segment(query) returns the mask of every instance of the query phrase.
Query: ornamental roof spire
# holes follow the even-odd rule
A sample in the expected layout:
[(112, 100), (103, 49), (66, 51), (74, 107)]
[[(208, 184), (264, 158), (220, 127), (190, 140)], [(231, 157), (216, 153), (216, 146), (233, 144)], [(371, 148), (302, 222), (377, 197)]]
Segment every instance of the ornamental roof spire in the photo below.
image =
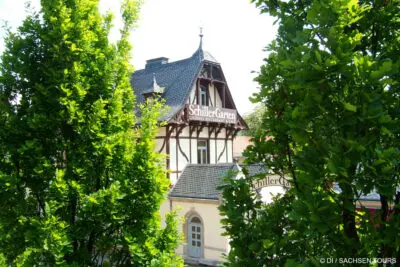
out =
[(200, 27), (200, 33), (199, 35), (200, 39), (200, 43), (198, 48), (194, 54), (193, 55), (194, 57), (198, 57), (198, 58), (201, 62), (204, 58), (204, 52), (202, 47), (203, 41), (203, 27)]
[(163, 93), (164, 89), (165, 88), (160, 87), (157, 83), (155, 73), (153, 73), (153, 80), (152, 91), (155, 93)]
[(203, 40), (203, 27), (200, 27), (200, 33), (199, 35), (200, 39), (200, 43), (198, 48), (194, 54), (193, 53), (192, 57), (195, 58), (197, 57), (199, 61), (208, 61), (219, 64), (215, 58), (208, 52), (203, 50), (202, 46)]
[(203, 27), (200, 27), (200, 35), (199, 33), (200, 41), (199, 50), (202, 50), (202, 46), (203, 34)]

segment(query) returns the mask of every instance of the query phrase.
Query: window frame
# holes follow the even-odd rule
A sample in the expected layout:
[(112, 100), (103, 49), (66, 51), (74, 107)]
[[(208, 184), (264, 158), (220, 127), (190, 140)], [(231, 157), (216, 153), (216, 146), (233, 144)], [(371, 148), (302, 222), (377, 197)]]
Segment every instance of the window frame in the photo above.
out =
[[(206, 106), (210, 105), (209, 104), (208, 97), (208, 91), (206, 86), (202, 85), (201, 85), (199, 89), (199, 105)], [(205, 101), (204, 103), (203, 101), (203, 96)]]
[[(197, 163), (200, 164), (208, 164), (210, 163), (209, 158), (209, 141), (206, 139), (198, 139), (197, 142)], [(205, 145), (200, 146), (199, 143), (201, 142), (205, 142)], [(205, 156), (205, 160), (204, 161), (203, 156)], [(202, 153), (206, 152), (205, 153), (205, 154)]]

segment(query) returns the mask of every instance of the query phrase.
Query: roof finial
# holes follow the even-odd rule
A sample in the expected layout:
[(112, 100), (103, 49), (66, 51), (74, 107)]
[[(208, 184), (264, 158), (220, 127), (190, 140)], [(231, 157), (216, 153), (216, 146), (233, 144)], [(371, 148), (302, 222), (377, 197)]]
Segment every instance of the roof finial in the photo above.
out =
[(199, 33), (200, 39), (200, 46), (198, 47), (202, 48), (202, 44), (203, 34), (203, 27), (200, 27), (200, 35)]
[(160, 87), (157, 83), (155, 73), (153, 73), (153, 79), (152, 92), (159, 93), (163, 93), (164, 88)]
[(155, 74), (153, 71), (153, 85), (156, 85), (157, 84)]

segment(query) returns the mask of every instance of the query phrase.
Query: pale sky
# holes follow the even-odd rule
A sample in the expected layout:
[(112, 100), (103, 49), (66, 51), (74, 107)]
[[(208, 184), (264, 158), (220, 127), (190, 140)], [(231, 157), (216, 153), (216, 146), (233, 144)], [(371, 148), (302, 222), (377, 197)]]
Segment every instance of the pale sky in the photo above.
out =
[[(273, 24), (273, 19), (265, 14), (260, 15), (259, 10), (248, 0), (145, 0), (141, 10), (139, 25), (132, 33), (131, 41), (133, 45), (133, 58), (131, 62), (136, 69), (142, 69), (147, 59), (163, 56), (169, 58), (170, 62), (190, 57), (199, 46), (199, 27), (203, 26), (203, 48), (212, 54), (221, 65), (230, 89), (239, 112), (242, 115), (252, 110), (253, 105), (248, 99), (257, 89), (257, 84), (252, 80), (256, 75), (251, 71), (258, 71), (267, 53), (262, 51), (275, 37), (277, 28)], [(0, 20), (6, 20), (14, 29), (19, 26), (26, 15), (24, 6), (25, 0), (0, 0)], [(101, 10), (111, 9), (117, 16), (119, 12), (118, 0), (101, 0)], [(0, 52), (4, 50), (4, 32), (0, 28)], [(38, 7), (39, 0), (33, 0), (32, 5)], [(116, 38), (118, 30), (116, 29), (111, 38)], [(115, 26), (120, 24), (117, 19)]]

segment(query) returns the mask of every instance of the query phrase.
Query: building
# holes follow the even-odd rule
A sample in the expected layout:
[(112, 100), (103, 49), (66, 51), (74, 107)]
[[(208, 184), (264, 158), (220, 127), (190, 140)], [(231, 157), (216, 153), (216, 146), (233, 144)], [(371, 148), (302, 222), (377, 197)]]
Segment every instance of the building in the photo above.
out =
[[(232, 179), (239, 179), (241, 175), (240, 171), (243, 166), (233, 163), (221, 163), (217, 164), (189, 164), (184, 170), (177, 183), (170, 192), (167, 205), (163, 208), (169, 210), (178, 209), (179, 215), (187, 218), (181, 229), (185, 237), (183, 244), (178, 249), (178, 253), (185, 256), (186, 261), (194, 263), (201, 263), (216, 266), (219, 262), (224, 261), (222, 255), (229, 253), (229, 240), (226, 236), (222, 236), (224, 231), (220, 223), (222, 218), (219, 213), (218, 207), (221, 202), (220, 192), (216, 188), (223, 183), (221, 178), (230, 173), (232, 174)], [(265, 171), (263, 165), (246, 166), (251, 176)]]
[[(179, 207), (179, 215), (185, 217), (186, 221), (182, 227), (182, 231), (185, 235), (185, 241), (178, 251), (188, 260), (214, 265), (223, 260), (222, 254), (229, 252), (228, 239), (222, 236), (223, 229), (220, 224), (221, 217), (217, 208), (220, 202), (219, 192), (216, 188), (223, 177), (230, 171), (237, 171), (241, 168), (233, 162), (233, 141), (238, 131), (248, 128), (238, 112), (230, 91), (221, 66), (213, 56), (202, 49), (202, 35), (199, 47), (191, 57), (176, 62), (168, 62), (168, 58), (162, 57), (148, 60), (144, 69), (135, 71), (132, 78), (132, 85), (138, 102), (143, 103), (147, 98), (158, 97), (164, 99), (169, 110), (161, 119), (167, 124), (159, 129), (156, 142), (158, 151), (167, 155), (165, 166), (168, 171), (171, 182), (171, 189), (168, 200), (164, 202), (161, 208), (161, 214)], [(252, 172), (263, 171), (262, 166), (250, 166)]]
[(167, 122), (166, 126), (159, 129), (157, 140), (157, 151), (169, 155), (165, 166), (169, 172), (172, 185), (174, 185), (187, 164), (211, 164), (232, 162), (233, 153), (232, 146), (232, 141), (237, 132), (248, 127), (238, 113), (220, 64), (207, 52), (202, 50), (202, 40), (200, 45), (196, 52), (191, 57), (175, 62), (168, 62), (168, 58), (164, 57), (148, 60), (144, 69), (135, 71), (132, 80), (132, 84), (138, 102), (143, 103), (146, 98), (157, 95), (165, 100), (169, 110), (161, 119)]

